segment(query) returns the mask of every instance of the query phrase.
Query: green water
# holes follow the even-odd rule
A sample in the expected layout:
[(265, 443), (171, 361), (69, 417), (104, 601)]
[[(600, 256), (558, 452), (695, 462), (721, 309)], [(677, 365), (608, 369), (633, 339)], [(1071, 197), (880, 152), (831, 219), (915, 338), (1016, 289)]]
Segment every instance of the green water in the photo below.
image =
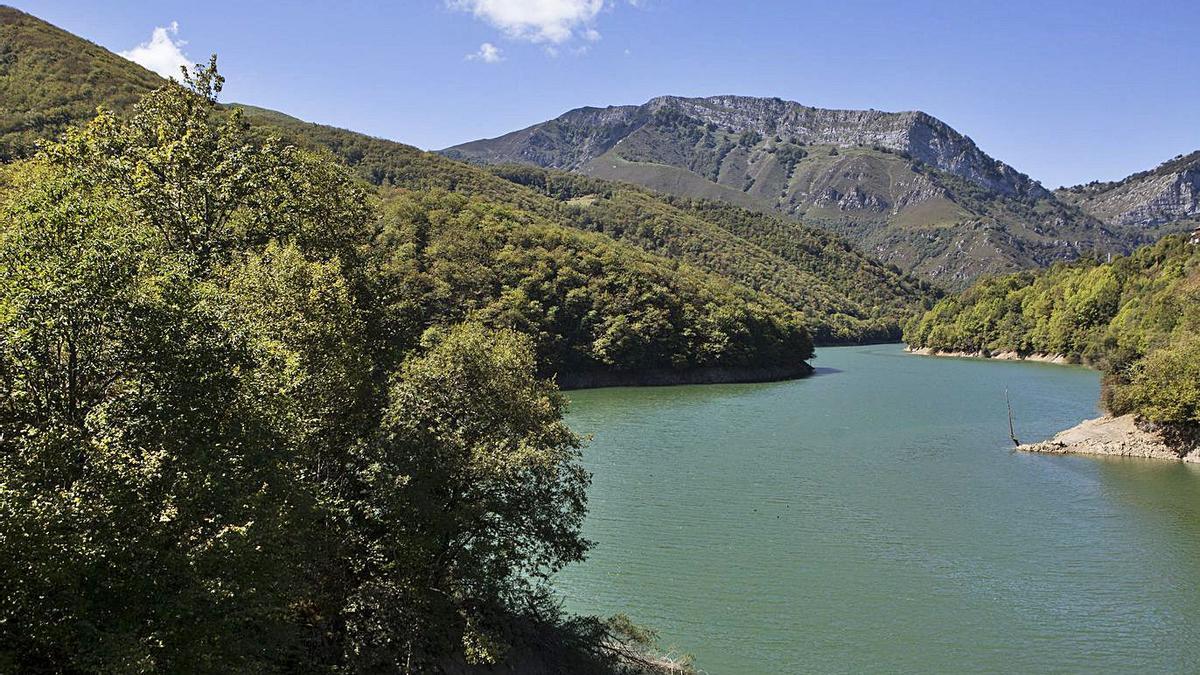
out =
[(1029, 455), (1010, 451), (1003, 388), (1011, 389), (1019, 437), (1040, 440), (1097, 413), (1098, 375), (1086, 369), (1050, 365), (905, 356), (898, 346), (819, 349), (817, 377), (778, 384), (573, 391), (570, 423), (579, 432), (595, 434), (584, 458), (594, 475), (586, 534), (598, 543), (588, 561), (562, 573), (556, 581), (568, 610), (606, 614), (621, 612), (659, 629), (665, 643), (692, 653), (708, 673), (878, 672), (1200, 672), (1200, 473), (1193, 466), (1144, 460)]

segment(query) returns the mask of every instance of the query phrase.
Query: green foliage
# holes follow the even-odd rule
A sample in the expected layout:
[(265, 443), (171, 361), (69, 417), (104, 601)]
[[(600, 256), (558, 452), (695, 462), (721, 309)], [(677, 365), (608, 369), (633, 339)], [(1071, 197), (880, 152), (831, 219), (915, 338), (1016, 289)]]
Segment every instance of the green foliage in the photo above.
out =
[(530, 338), (473, 324), (434, 331), (402, 351), (392, 318), (395, 286), (378, 282), (371, 237), (374, 214), (365, 189), (348, 171), (317, 156), (253, 134), (238, 114), (221, 114), (212, 104), (221, 83), (212, 64), (187, 79), (191, 90), (174, 83), (151, 93), (124, 120), (108, 112), (6, 172), (0, 223), (0, 663), (19, 672), (302, 672), (426, 671), (454, 655), (477, 661), (499, 660), (513, 644), (507, 625), (524, 611), (545, 614), (545, 580), (555, 569), (582, 556), (588, 545), (579, 535), (587, 476), (578, 465), (578, 440), (561, 422), (563, 398), (535, 373)]
[(748, 130), (741, 133), (738, 137), (737, 144), (745, 148), (750, 148), (762, 142), (763, 138), (762, 134), (754, 130)]
[(771, 149), (777, 160), (783, 167), (786, 175), (790, 177), (798, 164), (809, 154), (802, 147), (789, 143), (785, 144), (781, 144)]
[(1115, 412), (1134, 412), (1156, 421), (1195, 424), (1195, 344), (1191, 337), (1200, 327), (1200, 249), (1176, 235), (1105, 264), (1087, 260), (1071, 265), (1058, 265), (1039, 273), (1028, 272), (983, 280), (960, 295), (946, 298), (906, 327), (905, 339), (912, 347), (928, 347), (940, 351), (1050, 353), (1095, 363), (1106, 371), (1105, 403)]
[(492, 169), (498, 175), (561, 201), (559, 217), (575, 228), (601, 233), (649, 252), (711, 272), (782, 301), (802, 314), (805, 324), (818, 344), (845, 344), (898, 339), (900, 321), (927, 307), (938, 294), (934, 288), (866, 257), (838, 237), (783, 218), (710, 201), (660, 197), (633, 186), (525, 166), (507, 165)]
[(35, 18), (8, 7), (0, 6), (0, 163), (31, 155), (39, 140), (58, 136), (70, 126), (88, 121), (101, 104), (120, 110), (126, 110), (145, 93), (161, 83), (161, 79), (133, 63), (112, 55), (100, 47), (81, 40)]
[[(26, 666), (96, 671), (242, 668), (294, 653), (303, 638), (289, 623), (286, 610), (314, 584), (295, 563), (313, 512), (307, 488), (287, 465), (312, 459), (253, 382), (271, 375), (252, 364), (257, 345), (227, 320), (232, 309), (222, 281), (237, 252), (268, 236), (312, 240), (321, 226), (352, 234), (365, 221), (316, 222), (296, 208), (264, 209), (265, 203), (302, 203), (305, 189), (337, 199), (362, 192), (341, 173), (316, 176), (282, 173), (301, 182), (278, 181), (290, 155), (241, 143), (236, 119), (218, 126), (207, 121), (208, 100), (173, 84), (146, 98), (127, 123), (105, 114), (12, 172), (0, 250), (0, 398), (3, 452), (0, 522), (4, 640), (11, 659)], [(339, 247), (343, 242), (326, 239), (314, 249)]]
[(377, 443), (370, 444), (355, 457), (360, 494), (352, 505), (356, 531), (365, 536), (355, 558), (359, 583), (347, 597), (346, 635), (354, 650), (350, 662), (357, 673), (393, 668), (404, 659), (453, 653), (457, 642), (471, 660), (488, 662), (504, 656), (501, 636), (510, 612), (538, 599), (543, 583), (564, 564), (581, 559), (589, 544), (579, 537), (588, 478), (577, 462), (579, 439), (560, 421), (565, 399), (531, 375), (534, 363), (527, 337), (508, 331), (491, 331), (474, 324), (426, 334), (422, 352), (407, 359), (391, 385)]
[(389, 294), (398, 299), (390, 314), (398, 332), (407, 332), (410, 340), (427, 326), (470, 319), (523, 332), (533, 338), (543, 372), (741, 366), (795, 364), (812, 356), (811, 342), (799, 317), (782, 303), (680, 264), (666, 267), (661, 259), (598, 235), (558, 227), (530, 213), (436, 190), (425, 193), (399, 193), (387, 199), (376, 247), (381, 257), (381, 280), (396, 289)]
[(1117, 405), (1124, 409), (1134, 411), (1153, 422), (1180, 423), (1192, 426), (1200, 426), (1200, 339), (1193, 334), (1181, 337), (1164, 348), (1155, 350), (1131, 368), (1128, 384), (1118, 389), (1116, 395)]

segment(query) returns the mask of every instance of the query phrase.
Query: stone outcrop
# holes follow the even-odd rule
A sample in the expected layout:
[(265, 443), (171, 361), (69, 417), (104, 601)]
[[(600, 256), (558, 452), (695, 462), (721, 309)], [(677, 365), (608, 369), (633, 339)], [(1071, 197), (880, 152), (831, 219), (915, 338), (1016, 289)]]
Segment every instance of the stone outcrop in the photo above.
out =
[(1118, 417), (1106, 416), (1085, 421), (1074, 427), (1058, 433), (1051, 440), (1018, 446), (1021, 451), (1054, 454), (1088, 454), (1157, 459), (1195, 463), (1200, 461), (1200, 446), (1194, 442), (1184, 442), (1167, 438), (1162, 430), (1138, 421), (1132, 414)]
[(931, 348), (915, 348), (906, 347), (907, 352), (919, 355), (961, 358), (983, 358), (999, 360), (1026, 361), (1049, 363), (1062, 365), (1078, 363), (1065, 355), (1061, 354), (1049, 354), (1039, 353), (1021, 354), (1015, 351), (988, 352), (978, 351), (971, 352), (963, 351), (944, 351)]
[(970, 138), (962, 135), (940, 120), (920, 111), (888, 112), (873, 110), (843, 110), (815, 108), (776, 98), (761, 98), (738, 96), (718, 96), (703, 98), (665, 96), (653, 99), (646, 105), (651, 111), (667, 106), (702, 121), (737, 130), (752, 130), (764, 135), (777, 135), (794, 139), (801, 144), (849, 147), (860, 145), (878, 146), (910, 157), (1002, 194), (1038, 197), (1049, 194), (1042, 186), (1023, 174), (983, 153)]
[(876, 146), (905, 155), (1001, 194), (1037, 198), (1050, 196), (1041, 185), (1004, 163), (989, 157), (970, 139), (934, 117), (919, 111), (895, 112), (821, 109), (779, 99), (735, 96), (696, 98), (661, 96), (639, 106), (588, 107), (572, 110), (553, 120), (495, 138), (457, 145), (444, 151), (448, 156), (487, 163), (524, 162), (571, 171), (602, 155), (664, 108), (698, 121), (739, 132), (754, 131), (766, 136), (780, 135), (806, 145), (828, 145), (837, 147)]
[(1138, 173), (1116, 182), (1090, 184), (1058, 190), (1060, 197), (1078, 204), (1081, 208), (1110, 225), (1144, 229), (1152, 229), (1181, 222), (1180, 230), (1189, 229), (1200, 217), (1200, 150), (1189, 155), (1177, 157), (1150, 171)]

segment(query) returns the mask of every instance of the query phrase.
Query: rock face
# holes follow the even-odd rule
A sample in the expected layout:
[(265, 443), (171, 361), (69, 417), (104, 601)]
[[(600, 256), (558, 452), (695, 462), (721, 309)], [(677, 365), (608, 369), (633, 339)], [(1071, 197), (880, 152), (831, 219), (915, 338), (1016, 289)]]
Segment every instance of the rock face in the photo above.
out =
[(661, 96), (639, 106), (575, 109), (551, 121), (492, 139), (460, 144), (444, 151), (447, 155), (489, 163), (526, 162), (549, 168), (577, 170), (608, 151), (623, 138), (661, 117), (680, 116), (740, 134), (751, 130), (762, 136), (784, 136), (793, 144), (845, 148), (869, 146), (900, 153), (1000, 194), (1036, 197), (1049, 197), (1049, 192), (1027, 176), (983, 153), (974, 142), (939, 120), (920, 111), (893, 112), (819, 109), (780, 99), (731, 96), (692, 98)]
[(1015, 351), (1007, 351), (990, 353), (958, 351), (941, 351), (928, 347), (914, 349), (906, 346), (906, 352), (918, 355), (957, 358), (982, 358), (998, 360), (1039, 362), (1060, 365), (1073, 365), (1078, 364), (1062, 354), (1047, 354), (1041, 353), (1021, 354)]
[(1185, 156), (1176, 157), (1153, 170), (1132, 175), (1120, 181), (1108, 183), (1096, 183), (1060, 189), (1058, 193), (1063, 200), (1073, 202), (1089, 213), (1108, 224), (1165, 233), (1169, 231), (1185, 231), (1200, 224), (1200, 150)]
[(1145, 425), (1140, 425), (1132, 414), (1118, 417), (1107, 416), (1085, 421), (1073, 428), (1060, 432), (1048, 441), (1020, 446), (1021, 451), (1055, 454), (1089, 454), (1159, 459), (1188, 462), (1200, 462), (1200, 447), (1193, 443), (1187, 444), (1173, 443), (1166, 440), (1161, 432)]
[(962, 288), (978, 275), (1008, 272), (1098, 253), (1129, 251), (1133, 243), (1076, 207), (1064, 203), (1026, 175), (984, 153), (975, 143), (936, 118), (918, 111), (892, 113), (873, 110), (826, 110), (778, 99), (729, 96), (694, 98), (663, 96), (637, 106), (576, 109), (550, 121), (496, 138), (467, 143), (442, 151), (450, 157), (487, 164), (524, 163), (635, 183), (679, 196), (722, 200), (753, 209), (778, 212), (848, 237), (877, 258), (951, 288)]
[(587, 162), (607, 152), (617, 141), (645, 121), (639, 106), (615, 106), (606, 108), (579, 108), (548, 122), (492, 139), (463, 144), (443, 151), (445, 155), (458, 159), (465, 159), (487, 164), (514, 163), (526, 163), (548, 168), (575, 170)]

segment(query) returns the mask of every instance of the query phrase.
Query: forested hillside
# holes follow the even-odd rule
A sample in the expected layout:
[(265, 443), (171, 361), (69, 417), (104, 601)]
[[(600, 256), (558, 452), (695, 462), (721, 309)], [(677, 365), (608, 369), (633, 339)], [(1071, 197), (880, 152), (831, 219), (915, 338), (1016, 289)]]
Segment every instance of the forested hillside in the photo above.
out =
[(375, 249), (379, 257), (379, 279), (395, 285), (395, 317), (409, 345), (429, 326), (468, 319), (517, 330), (533, 338), (544, 374), (589, 372), (599, 370), (642, 371), (663, 369), (685, 371), (706, 367), (743, 368), (775, 367), (792, 377), (806, 372), (803, 362), (812, 356), (812, 344), (800, 317), (784, 303), (684, 265), (667, 265), (664, 261), (601, 236), (574, 231), (489, 201), (436, 190), (390, 194), (386, 200)]
[(439, 189), (512, 207), (571, 228), (598, 233), (639, 247), (652, 254), (687, 264), (767, 294), (798, 310), (818, 344), (843, 344), (897, 339), (901, 320), (920, 310), (940, 293), (934, 287), (865, 256), (837, 236), (779, 218), (720, 204), (678, 199), (649, 192), (632, 185), (513, 165), (489, 171), (399, 144), (327, 126), (307, 123), (273, 111), (247, 108), (248, 117), (300, 146), (329, 149), (365, 178), (380, 185), (412, 190)]
[(897, 324), (939, 293), (933, 286), (870, 259), (836, 236), (781, 218), (712, 201), (662, 197), (630, 185), (530, 167), (511, 165), (494, 168), (494, 174), (556, 199), (559, 211), (577, 228), (601, 233), (664, 257), (700, 267), (780, 299), (803, 313), (819, 344), (895, 339), (899, 337)]
[(1151, 421), (1200, 426), (1200, 288), (1200, 247), (1181, 236), (1170, 236), (1129, 256), (1116, 258), (1107, 264), (1089, 260), (1070, 265), (1059, 265), (1041, 272), (1028, 272), (983, 280), (961, 295), (948, 297), (906, 328), (905, 339), (912, 348), (929, 348), (936, 351), (993, 353), (1002, 352), (1060, 354), (1095, 364), (1106, 373), (1105, 405), (1114, 413), (1135, 412)]
[[(747, 297), (746, 288), (759, 292), (753, 304), (798, 312), (798, 322), (821, 344), (853, 343), (897, 339), (902, 319), (925, 308), (935, 295), (932, 289), (855, 252), (835, 236), (795, 225), (764, 221), (744, 212), (708, 209), (705, 217), (647, 192), (618, 184), (594, 182), (594, 192), (611, 195), (588, 208), (462, 163), (398, 143), (326, 126), (309, 123), (272, 111), (245, 106), (245, 114), (261, 140), (273, 134), (301, 148), (329, 152), (392, 198), (391, 188), (414, 191), (440, 190), (463, 197), (477, 207), (489, 203), (517, 223), (538, 223), (598, 233), (612, 246), (617, 238), (652, 255), (622, 255), (663, 277), (706, 277), (706, 284), (724, 287), (733, 296)], [(128, 92), (145, 92), (161, 80), (134, 64), (16, 10), (0, 11), (1, 45), (13, 62), (12, 78), (0, 74), (0, 87), (58, 93), (73, 102), (55, 124), (24, 125), (13, 155), (28, 154), (36, 137), (51, 137), (67, 123), (87, 118), (97, 105), (110, 105), (119, 111), (128, 105)], [(0, 114), (20, 118), (33, 103), (22, 98), (0, 99)], [(667, 322), (673, 329), (684, 330), (688, 320), (675, 311)], [(761, 225), (736, 231), (712, 219)], [(685, 358), (675, 360), (681, 367), (701, 361)], [(771, 321), (780, 325), (793, 321), (780, 315)], [(642, 329), (653, 331), (645, 322), (632, 321)], [(83, 87), (85, 82), (99, 82), (105, 86)], [(435, 197), (422, 202), (435, 209)], [(546, 311), (557, 311), (559, 304), (549, 304)]]
[(91, 119), (100, 103), (118, 111), (127, 109), (144, 94), (162, 83), (161, 78), (140, 66), (115, 56), (102, 48), (10, 7), (0, 5), (0, 163), (29, 155), (39, 140), (56, 136), (70, 126)]

